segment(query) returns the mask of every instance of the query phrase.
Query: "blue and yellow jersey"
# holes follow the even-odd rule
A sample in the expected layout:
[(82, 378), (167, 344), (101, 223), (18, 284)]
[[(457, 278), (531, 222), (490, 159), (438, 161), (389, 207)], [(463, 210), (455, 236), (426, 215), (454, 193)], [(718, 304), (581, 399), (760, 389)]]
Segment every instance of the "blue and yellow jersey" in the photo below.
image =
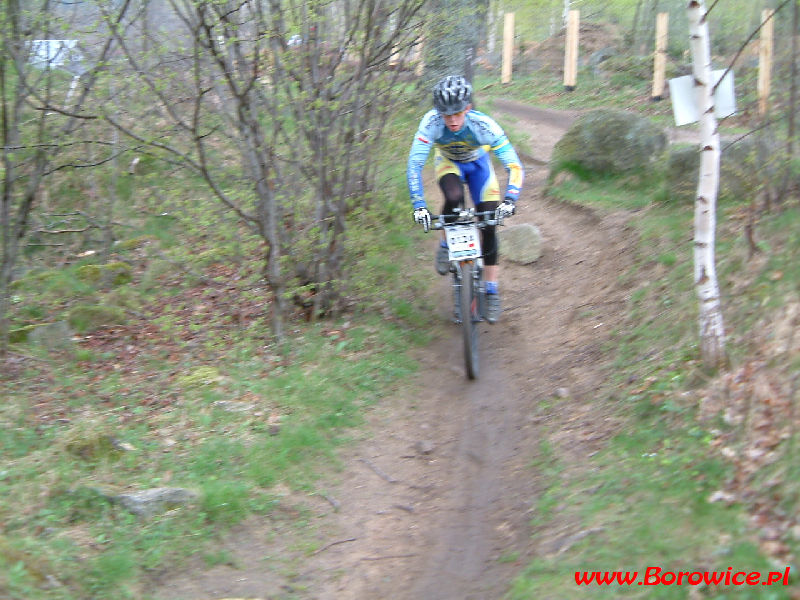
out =
[(477, 160), (487, 152), (486, 147), (499, 159), (508, 173), (508, 181), (505, 197), (513, 201), (517, 200), (524, 178), (524, 170), (515, 150), (501, 127), (489, 116), (473, 109), (466, 113), (464, 126), (458, 131), (454, 132), (447, 128), (441, 115), (434, 109), (427, 112), (421, 121), (410, 150), (408, 159), (407, 178), (410, 196), (415, 208), (426, 206), (422, 182), (422, 170), (432, 148), (437, 147), (444, 157), (456, 162), (471, 162)]

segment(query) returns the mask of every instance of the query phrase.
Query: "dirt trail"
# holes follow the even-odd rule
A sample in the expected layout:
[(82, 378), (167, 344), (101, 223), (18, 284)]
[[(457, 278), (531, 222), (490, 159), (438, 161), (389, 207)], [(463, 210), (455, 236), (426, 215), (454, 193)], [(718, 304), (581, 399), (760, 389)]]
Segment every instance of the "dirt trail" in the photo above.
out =
[[(340, 539), (357, 538), (326, 550), (322, 567), (332, 574), (317, 597), (336, 600), (375, 598), (443, 600), (496, 599), (502, 596), (510, 579), (533, 555), (557, 551), (569, 530), (538, 531), (534, 541), (531, 534), (539, 476), (531, 464), (536, 461), (543, 435), (579, 462), (596, 448), (610, 427), (593, 395), (602, 382), (606, 360), (601, 347), (623, 318), (627, 292), (618, 286), (618, 277), (629, 265), (629, 240), (622, 215), (602, 218), (587, 210), (542, 199), (540, 193), (552, 145), (562, 136), (575, 115), (539, 110), (507, 101), (495, 103), (494, 113), (507, 129), (527, 132), (532, 159), (527, 166), (527, 193), (513, 222), (532, 222), (542, 230), (545, 255), (530, 267), (504, 263), (501, 281), (505, 310), (500, 324), (483, 326), (481, 378), (473, 383), (465, 380), (458, 327), (450, 327), (423, 355), (417, 396), (399, 399), (375, 418), (375, 437), (359, 448), (339, 489), (345, 501), (337, 519)], [(449, 283), (444, 277), (435, 284), (440, 287), (442, 320), (450, 317)], [(426, 248), (420, 259), (429, 262), (432, 255)], [(548, 408), (556, 397), (558, 409)], [(393, 483), (378, 475), (389, 474)]]
[[(481, 377), (473, 383), (465, 379), (458, 327), (445, 325), (433, 345), (418, 352), (423, 367), (410, 395), (383, 402), (372, 414), (365, 438), (344, 458), (345, 469), (329, 487), (328, 497), (312, 499), (320, 548), (309, 561), (291, 564), (291, 578), (265, 573), (265, 548), (262, 543), (245, 550), (232, 538), (230, 545), (237, 568), (216, 567), (182, 582), (174, 580), (170, 598), (279, 597), (348, 600), (498, 600), (517, 571), (533, 557), (557, 552), (572, 533), (569, 523), (538, 527), (534, 508), (543, 477), (535, 467), (543, 438), (578, 469), (614, 426), (595, 396), (608, 367), (602, 345), (622, 322), (628, 290), (620, 288), (619, 277), (630, 265), (630, 235), (624, 227), (624, 215), (597, 216), (590, 211), (540, 197), (551, 147), (562, 135), (575, 115), (535, 109), (507, 101), (497, 102), (492, 113), (508, 130), (528, 133), (531, 158), (527, 163), (526, 191), (513, 222), (535, 224), (543, 231), (544, 255), (534, 265), (522, 266), (502, 262), (501, 286), (505, 310), (498, 325), (483, 325)], [(441, 299), (439, 315), (444, 323), (452, 311), (449, 282), (432, 271), (432, 247), (420, 250), (420, 260), (431, 265), (431, 279)], [(282, 589), (272, 587), (278, 579), (283, 581)]]

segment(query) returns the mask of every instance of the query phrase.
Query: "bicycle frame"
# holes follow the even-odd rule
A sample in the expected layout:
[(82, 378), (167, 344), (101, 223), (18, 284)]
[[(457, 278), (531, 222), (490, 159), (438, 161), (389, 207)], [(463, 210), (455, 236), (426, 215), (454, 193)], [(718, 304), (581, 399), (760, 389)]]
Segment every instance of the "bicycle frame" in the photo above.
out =
[(484, 227), (502, 224), (502, 220), (497, 218), (494, 211), (477, 212), (471, 208), (452, 215), (433, 215), (432, 229), (444, 230), (447, 236), (450, 253), (454, 301), (460, 315), (462, 327), (466, 373), (469, 379), (477, 379), (479, 371), (478, 341), (479, 335), (478, 323), (484, 320), (485, 300), (485, 288), (483, 278), (483, 258), (480, 237), (477, 232)]

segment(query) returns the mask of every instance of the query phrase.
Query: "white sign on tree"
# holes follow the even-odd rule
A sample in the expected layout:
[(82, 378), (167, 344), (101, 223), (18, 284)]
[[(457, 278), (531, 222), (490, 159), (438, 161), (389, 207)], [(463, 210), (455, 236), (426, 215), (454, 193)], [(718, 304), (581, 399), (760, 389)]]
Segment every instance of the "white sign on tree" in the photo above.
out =
[[(700, 120), (693, 75), (688, 75), (669, 80), (669, 88), (676, 127), (696, 122)], [(714, 102), (715, 116), (720, 119), (733, 115), (736, 111), (736, 105), (734, 87), (734, 76), (732, 70), (719, 69), (712, 71), (712, 75), (715, 87), (714, 96)]]

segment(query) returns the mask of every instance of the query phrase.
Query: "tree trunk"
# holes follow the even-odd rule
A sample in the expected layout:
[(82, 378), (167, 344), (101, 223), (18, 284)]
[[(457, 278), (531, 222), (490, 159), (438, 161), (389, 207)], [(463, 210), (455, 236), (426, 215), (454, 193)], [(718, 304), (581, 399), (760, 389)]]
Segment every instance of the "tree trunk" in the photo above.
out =
[(795, 112), (797, 108), (797, 56), (798, 46), (797, 42), (798, 30), (800, 26), (800, 7), (797, 1), (793, 2), (791, 57), (791, 68), (790, 95), (788, 117), (787, 154), (790, 161), (794, 158), (795, 150), (796, 122)]
[(715, 267), (715, 239), (716, 203), (719, 185), (720, 163), (720, 141), (716, 117), (714, 111), (712, 68), (710, 50), (710, 41), (705, 4), (702, 0), (690, 0), (688, 7), (689, 26), (697, 104), (699, 108), (701, 139), (701, 159), (699, 180), (695, 204), (694, 265), (695, 287), (699, 300), (699, 329), (702, 360), (708, 368), (718, 368), (726, 363), (724, 326)]

